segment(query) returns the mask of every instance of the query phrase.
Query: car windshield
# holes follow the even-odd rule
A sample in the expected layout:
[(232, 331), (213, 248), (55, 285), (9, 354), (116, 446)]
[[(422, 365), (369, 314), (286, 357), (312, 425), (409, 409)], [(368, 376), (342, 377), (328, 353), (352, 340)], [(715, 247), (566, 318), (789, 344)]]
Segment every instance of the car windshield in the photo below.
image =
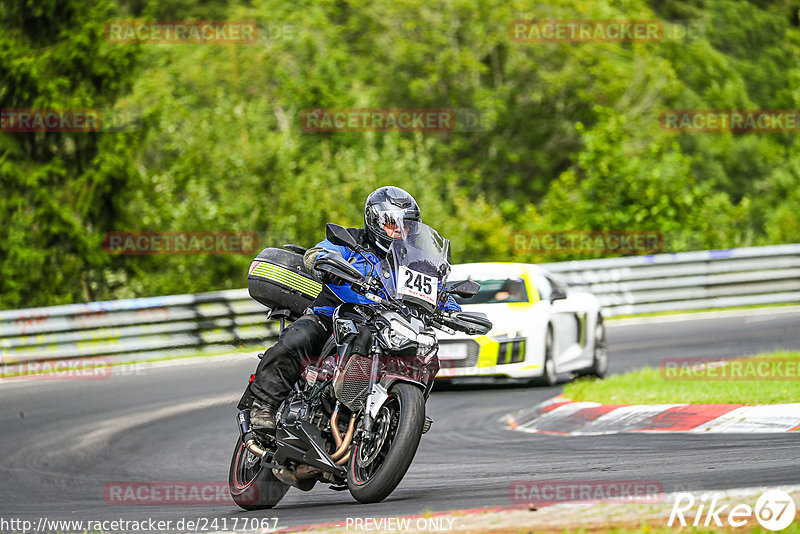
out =
[(524, 280), (521, 278), (508, 278), (504, 279), (497, 279), (475, 280), (481, 287), (477, 294), (470, 298), (465, 298), (454, 296), (457, 303), (462, 304), (512, 303), (515, 302), (528, 302), (527, 292)]

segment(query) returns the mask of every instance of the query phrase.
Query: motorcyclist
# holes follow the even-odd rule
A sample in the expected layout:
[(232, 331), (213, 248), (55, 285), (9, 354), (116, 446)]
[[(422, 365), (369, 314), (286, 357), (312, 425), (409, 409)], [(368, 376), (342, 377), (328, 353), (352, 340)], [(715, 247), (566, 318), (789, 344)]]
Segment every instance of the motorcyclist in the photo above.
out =
[[(284, 329), (275, 345), (266, 351), (258, 365), (250, 390), (255, 398), (251, 411), (251, 426), (254, 431), (273, 435), (276, 428), (276, 410), (288, 395), (301, 373), (301, 363), (318, 355), (332, 331), (332, 315), (335, 308), (344, 302), (372, 304), (368, 299), (354, 291), (347, 282), (338, 279), (320, 278), (323, 283), (323, 289), (305, 315)], [(357, 253), (348, 247), (335, 245), (326, 239), (307, 251), (304, 256), (305, 268), (317, 278), (318, 273), (313, 267), (317, 259), (330, 253), (338, 253), (366, 276), (370, 276), (373, 270), (386, 255), (394, 239), (404, 237), (412, 221), (422, 222), (418, 204), (408, 192), (396, 186), (384, 186), (372, 192), (367, 198), (364, 210), (364, 229), (351, 228), (347, 230), (365, 250), (363, 254)], [(443, 307), (447, 310), (461, 310), (451, 296)]]

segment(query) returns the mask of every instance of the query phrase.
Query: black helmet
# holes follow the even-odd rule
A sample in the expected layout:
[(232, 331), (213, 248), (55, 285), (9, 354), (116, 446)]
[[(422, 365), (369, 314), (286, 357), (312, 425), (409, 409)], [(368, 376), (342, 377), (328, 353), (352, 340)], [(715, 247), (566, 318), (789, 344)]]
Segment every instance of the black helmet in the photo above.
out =
[(403, 221), (414, 221), (421, 222), (420, 208), (414, 198), (407, 192), (399, 187), (391, 186), (384, 186), (372, 192), (367, 198), (365, 206), (364, 220), (368, 238), (372, 244), (384, 252), (388, 251), (394, 237), (393, 233), (403, 226)]

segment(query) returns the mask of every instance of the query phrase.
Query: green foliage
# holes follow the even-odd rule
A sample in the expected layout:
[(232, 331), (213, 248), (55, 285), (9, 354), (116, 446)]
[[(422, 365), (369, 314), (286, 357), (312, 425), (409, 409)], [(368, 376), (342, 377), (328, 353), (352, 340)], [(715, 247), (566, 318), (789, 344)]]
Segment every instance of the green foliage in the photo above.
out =
[[(110, 295), (102, 269), (111, 262), (100, 246), (104, 232), (113, 229), (122, 212), (116, 196), (126, 191), (135, 157), (133, 149), (135, 136), (130, 133), (7, 133), (0, 135), (0, 222), (0, 309), (72, 302)], [(110, 108), (118, 96), (129, 90), (136, 57), (136, 48), (114, 49), (102, 41), (103, 26), (113, 8), (111, 2), (57, 1), (28, 0), (4, 5), (0, 10), (0, 101), (2, 109), (53, 108), (57, 109)]]
[[(675, 134), (661, 129), (658, 116), (667, 109), (800, 109), (800, 32), (795, 13), (781, 3), (714, 0), (698, 4), (681, 1), (569, 2), (553, 0), (535, 5), (521, 0), (436, 0), (322, 2), (141, 0), (129, 2), (31, 1), (0, 7), (0, 99), (4, 108), (117, 106), (142, 119), (117, 133), (0, 133), (0, 218), (0, 308), (242, 287), (250, 256), (108, 256), (102, 249), (102, 235), (110, 231), (256, 231), (263, 247), (292, 242), (310, 246), (322, 238), (326, 221), (359, 226), (365, 195), (382, 184), (401, 185), (418, 198), (426, 221), (452, 240), (454, 261), (550, 261), (587, 256), (539, 256), (511, 248), (513, 232), (543, 230), (656, 230), (664, 233), (667, 252), (800, 241), (798, 140), (796, 134)], [(309, 133), (300, 128), (301, 112), (316, 108), (472, 108), (486, 115), (488, 129), (471, 132), (397, 132)], [(692, 28), (686, 36), (673, 32), (659, 43), (518, 43), (509, 38), (509, 22), (530, 17), (556, 19), (665, 19), (667, 29)], [(158, 20), (257, 20), (261, 34), (255, 44), (109, 44), (101, 37), (105, 20), (134, 17)]]
[[(697, 181), (691, 170), (691, 159), (682, 153), (677, 143), (664, 134), (657, 135), (645, 144), (631, 143), (631, 136), (624, 132), (625, 120), (610, 110), (598, 109), (599, 121), (589, 131), (579, 124), (577, 129), (583, 134), (585, 146), (576, 156), (575, 164), (552, 183), (541, 207), (544, 228), (574, 230), (652, 230), (662, 232), (667, 250), (681, 250), (713, 248), (723, 243), (733, 246), (743, 244), (741, 226), (746, 220), (746, 213), (732, 204), (725, 193), (715, 192), (712, 181)], [(719, 226), (721, 220), (730, 222), (730, 226)]]

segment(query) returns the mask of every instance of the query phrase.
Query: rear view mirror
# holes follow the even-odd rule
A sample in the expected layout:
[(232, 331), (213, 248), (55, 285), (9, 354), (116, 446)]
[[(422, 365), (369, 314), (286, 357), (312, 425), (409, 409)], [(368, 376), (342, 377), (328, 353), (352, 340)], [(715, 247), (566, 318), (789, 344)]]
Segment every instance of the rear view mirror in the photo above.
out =
[(349, 247), (355, 249), (357, 246), (357, 242), (346, 229), (338, 225), (329, 222), (326, 226), (326, 238), (332, 243), (336, 245)]
[(478, 292), (480, 288), (480, 284), (474, 281), (470, 280), (464, 280), (456, 283), (449, 288), (449, 292), (463, 298), (469, 298), (473, 296)]

